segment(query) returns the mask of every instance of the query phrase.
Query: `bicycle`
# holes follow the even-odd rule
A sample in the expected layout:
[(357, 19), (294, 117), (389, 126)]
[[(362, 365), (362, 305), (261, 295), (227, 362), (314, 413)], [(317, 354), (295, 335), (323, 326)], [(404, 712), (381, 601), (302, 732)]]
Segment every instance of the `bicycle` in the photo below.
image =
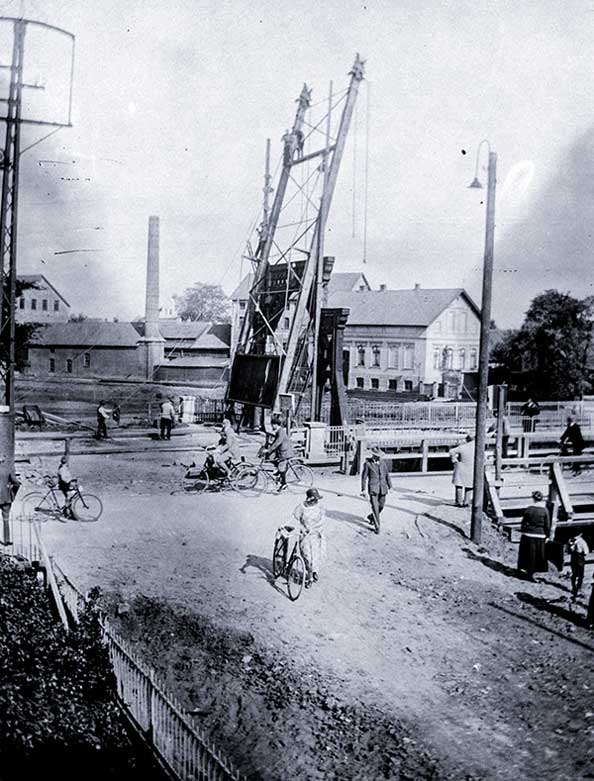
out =
[(50, 516), (58, 515), (62, 517), (66, 510), (70, 510), (75, 520), (82, 522), (93, 522), (98, 521), (103, 511), (102, 501), (96, 495), (88, 493), (83, 494), (77, 479), (71, 480), (71, 493), (66, 500), (58, 487), (58, 481), (50, 475), (45, 475), (44, 478), (47, 491), (44, 493), (40, 491), (30, 492), (23, 497), (23, 510), (26, 518), (34, 516), (37, 521), (46, 522)]
[[(291, 601), (296, 601), (299, 597), (305, 584), (306, 576), (306, 569), (305, 562), (301, 554), (299, 534), (293, 526), (282, 526), (277, 529), (273, 550), (272, 565), (274, 578), (286, 577), (288, 594)], [(293, 544), (289, 554), (289, 547), (292, 539)]]
[(250, 465), (243, 460), (238, 462), (232, 462), (228, 467), (228, 472), (224, 472), (216, 465), (212, 456), (208, 456), (202, 467), (182, 465), (186, 468), (184, 478), (193, 482), (189, 485), (184, 487), (184, 492), (194, 492), (200, 494), (210, 490), (218, 492), (229, 488), (241, 493), (246, 493), (255, 487), (257, 477), (250, 471)]
[[(280, 473), (275, 470), (275, 465), (260, 453), (261, 459), (259, 464), (247, 466), (240, 470), (237, 479), (250, 484), (250, 489), (256, 493), (260, 493), (267, 489), (270, 483), (280, 486)], [(292, 457), (287, 460), (287, 468), (285, 477), (288, 490), (294, 493), (312, 487), (314, 480), (313, 471), (301, 461), (300, 457)]]

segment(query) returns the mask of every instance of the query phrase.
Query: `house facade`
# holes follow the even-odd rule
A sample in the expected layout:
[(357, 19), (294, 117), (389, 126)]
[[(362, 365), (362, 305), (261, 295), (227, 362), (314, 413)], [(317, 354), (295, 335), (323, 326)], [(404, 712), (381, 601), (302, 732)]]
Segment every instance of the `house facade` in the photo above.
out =
[(344, 365), (347, 388), (360, 390), (419, 393), (434, 397), (441, 396), (457, 398), (461, 392), (465, 373), (475, 373), (478, 369), (480, 311), (463, 289), (423, 289), (418, 286), (410, 290), (372, 290), (330, 294), (328, 306), (349, 308), (350, 312), (344, 336)]
[(112, 377), (117, 378), (142, 378), (144, 369), (138, 344), (139, 340), (137, 332), (130, 323), (88, 321), (49, 325), (38, 333), (29, 348), (28, 358), (29, 364), (27, 373), (37, 376), (49, 377), (58, 376), (78, 378)]
[(44, 275), (38, 274), (18, 276), (19, 282), (32, 285), (23, 290), (16, 303), (16, 321), (20, 323), (38, 323), (43, 324), (64, 323), (69, 320), (71, 308), (69, 303), (62, 295), (47, 279)]

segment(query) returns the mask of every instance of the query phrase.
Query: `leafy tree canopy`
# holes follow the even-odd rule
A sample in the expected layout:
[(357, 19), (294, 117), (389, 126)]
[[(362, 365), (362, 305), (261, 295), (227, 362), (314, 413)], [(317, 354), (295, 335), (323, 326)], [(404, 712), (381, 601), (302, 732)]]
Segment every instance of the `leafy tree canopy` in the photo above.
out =
[(191, 287), (186, 289), (183, 294), (174, 296), (177, 313), (183, 321), (212, 321), (220, 323), (231, 321), (229, 312), (230, 302), (220, 285), (213, 285), (197, 282)]
[(589, 357), (594, 325), (592, 318), (594, 311), (594, 297), (579, 299), (556, 290), (547, 290), (534, 298), (528, 310), (522, 327), (517, 331), (510, 331), (493, 349), (491, 359), (502, 366), (509, 375), (508, 381), (513, 384), (512, 375), (522, 373), (522, 383), (535, 398), (548, 399), (572, 399), (579, 396), (591, 386), (592, 373), (589, 367)]

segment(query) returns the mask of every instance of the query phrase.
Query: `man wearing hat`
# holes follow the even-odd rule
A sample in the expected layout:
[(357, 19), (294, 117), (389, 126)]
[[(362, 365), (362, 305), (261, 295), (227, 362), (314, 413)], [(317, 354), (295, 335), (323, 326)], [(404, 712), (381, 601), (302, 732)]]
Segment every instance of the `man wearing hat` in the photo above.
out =
[(379, 534), (380, 530), (380, 515), (384, 507), (388, 491), (392, 488), (387, 462), (381, 460), (381, 451), (377, 446), (371, 447), (371, 455), (366, 460), (363, 467), (361, 479), (361, 495), (365, 497), (365, 488), (367, 485), (367, 491), (371, 505), (372, 513), (366, 517), (374, 527), (375, 534)]
[(325, 522), (325, 513), (323, 507), (319, 503), (322, 498), (318, 490), (312, 487), (307, 489), (304, 501), (294, 509), (294, 517), (300, 524), (300, 548), (307, 571), (306, 589), (319, 580), (319, 571), (326, 557), (326, 544), (324, 528)]

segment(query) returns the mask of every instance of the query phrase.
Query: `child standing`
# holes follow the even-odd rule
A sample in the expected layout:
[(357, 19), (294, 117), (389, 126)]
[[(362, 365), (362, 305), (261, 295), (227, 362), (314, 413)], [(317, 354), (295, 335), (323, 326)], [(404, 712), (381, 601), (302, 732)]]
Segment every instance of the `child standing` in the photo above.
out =
[(576, 600), (579, 592), (581, 591), (584, 575), (585, 559), (589, 552), (589, 548), (581, 533), (578, 534), (571, 538), (568, 545), (570, 553), (571, 580), (572, 586), (572, 600)]

